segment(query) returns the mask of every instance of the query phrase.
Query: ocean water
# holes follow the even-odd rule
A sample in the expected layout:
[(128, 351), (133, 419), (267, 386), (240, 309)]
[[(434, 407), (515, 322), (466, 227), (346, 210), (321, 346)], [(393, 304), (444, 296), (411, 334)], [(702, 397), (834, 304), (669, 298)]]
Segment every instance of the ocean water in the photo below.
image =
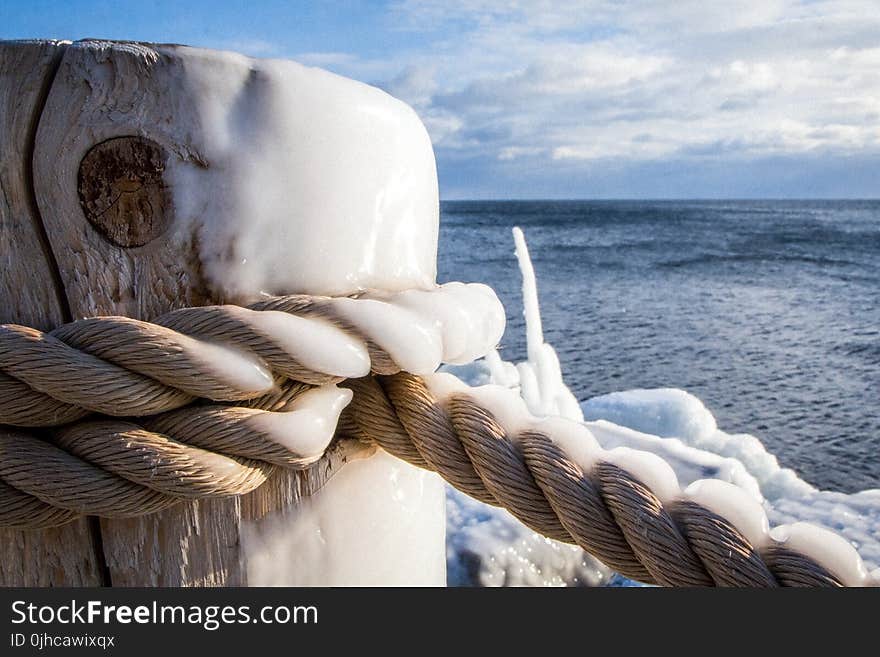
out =
[(519, 278), (510, 230), (516, 224), (524, 229), (537, 275), (545, 338), (557, 350), (567, 383), (580, 400), (619, 389), (681, 387), (702, 399), (726, 432), (754, 433), (780, 461), (817, 487), (848, 492), (880, 487), (880, 201), (451, 201), (442, 203), (438, 280), (480, 281), (492, 285), (509, 311), (508, 328), (500, 349), (504, 360), (525, 360), (525, 341)]

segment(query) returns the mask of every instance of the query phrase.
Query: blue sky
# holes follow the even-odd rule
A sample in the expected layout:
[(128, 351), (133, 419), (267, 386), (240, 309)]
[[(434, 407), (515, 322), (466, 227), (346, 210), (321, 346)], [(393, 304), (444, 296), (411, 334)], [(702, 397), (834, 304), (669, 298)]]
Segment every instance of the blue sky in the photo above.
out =
[(579, 1), (405, 0), (386, 2), (135, 2), (0, 0), (0, 38), (44, 37), (71, 38), (96, 37), (171, 42), (239, 51), (253, 56), (291, 58), (375, 84), (413, 105), (427, 124), (436, 152), (443, 198), (880, 197), (880, 13), (876, 0), (728, 0), (723, 3), (688, 0)]

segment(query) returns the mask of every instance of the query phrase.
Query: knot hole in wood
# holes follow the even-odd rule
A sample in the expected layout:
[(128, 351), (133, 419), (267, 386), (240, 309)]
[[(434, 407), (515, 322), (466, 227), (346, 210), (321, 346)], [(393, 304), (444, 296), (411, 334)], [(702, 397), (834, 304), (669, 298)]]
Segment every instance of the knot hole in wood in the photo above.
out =
[(164, 176), (168, 155), (160, 144), (142, 136), (124, 136), (106, 140), (92, 147), (81, 160), (78, 173), (78, 193), (81, 206), (87, 219), (101, 235), (114, 244), (125, 248), (143, 246), (163, 234), (172, 221), (173, 206), (169, 190), (164, 181)]

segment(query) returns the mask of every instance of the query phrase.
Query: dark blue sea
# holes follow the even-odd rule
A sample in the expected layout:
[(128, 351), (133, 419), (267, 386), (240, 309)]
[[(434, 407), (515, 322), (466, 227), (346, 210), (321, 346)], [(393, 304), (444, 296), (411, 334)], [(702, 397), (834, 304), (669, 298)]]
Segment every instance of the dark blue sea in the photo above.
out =
[(701, 398), (727, 433), (753, 433), (788, 467), (816, 486), (848, 492), (880, 486), (880, 201), (451, 201), (442, 203), (438, 280), (484, 281), (495, 289), (508, 311), (508, 327), (500, 350), (505, 360), (524, 360), (525, 348), (519, 273), (513, 251), (512, 226), (523, 227), (536, 270), (546, 340), (557, 349), (566, 380), (579, 399), (618, 390), (658, 387), (681, 387)]

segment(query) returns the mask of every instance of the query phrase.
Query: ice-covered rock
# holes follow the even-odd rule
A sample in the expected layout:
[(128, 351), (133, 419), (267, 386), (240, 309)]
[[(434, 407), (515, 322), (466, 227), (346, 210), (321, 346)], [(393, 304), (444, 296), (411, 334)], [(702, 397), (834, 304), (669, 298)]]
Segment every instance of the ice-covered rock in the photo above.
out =
[(682, 390), (676, 389), (653, 389), (616, 392), (591, 398), (581, 404), (585, 420), (597, 420), (601, 419), (645, 433), (649, 433), (661, 437), (672, 437), (685, 438), (692, 442), (696, 442), (716, 432), (717, 426), (714, 417), (696, 397)]
[(546, 538), (528, 529), (507, 512), (478, 502), (451, 487), (447, 487), (447, 581), (450, 586), (600, 586), (610, 582), (612, 572), (600, 562), (577, 547)]

